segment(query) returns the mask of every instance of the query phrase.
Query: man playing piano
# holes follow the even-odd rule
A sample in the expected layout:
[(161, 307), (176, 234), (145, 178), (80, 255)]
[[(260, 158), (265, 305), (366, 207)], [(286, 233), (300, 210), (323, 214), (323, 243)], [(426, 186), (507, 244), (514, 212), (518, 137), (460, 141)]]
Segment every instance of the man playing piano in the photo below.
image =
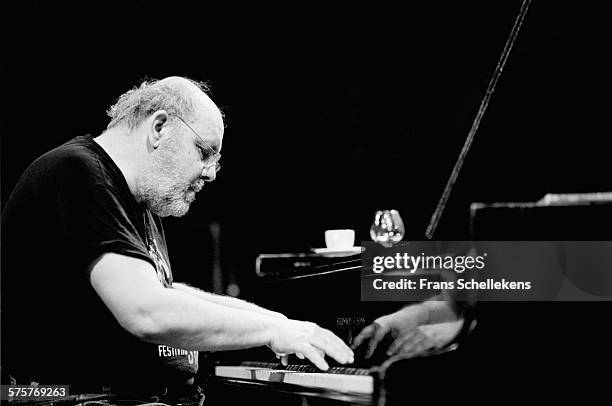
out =
[(184, 215), (205, 183), (214, 181), (218, 171), (224, 126), (221, 112), (206, 94), (206, 86), (181, 77), (170, 77), (159, 81), (147, 82), (121, 96), (108, 112), (111, 120), (106, 131), (94, 138), (87, 136), (77, 137), (40, 157), (26, 169), (2, 211), (2, 279), (3, 383), (70, 385), (71, 394), (84, 393), (137, 395), (144, 400), (156, 399), (172, 403), (187, 395), (197, 404), (201, 398), (192, 385), (198, 366), (198, 352), (265, 346), (284, 358), (293, 353), (324, 370), (328, 368), (326, 355), (340, 363), (353, 363), (353, 352), (333, 333), (309, 322), (295, 320), (238, 299), (214, 295), (174, 282), (160, 217)]

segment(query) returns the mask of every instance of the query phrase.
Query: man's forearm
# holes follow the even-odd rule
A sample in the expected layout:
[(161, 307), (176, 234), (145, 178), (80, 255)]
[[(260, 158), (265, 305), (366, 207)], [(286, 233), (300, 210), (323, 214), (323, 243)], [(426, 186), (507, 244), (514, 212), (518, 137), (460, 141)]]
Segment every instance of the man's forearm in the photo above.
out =
[(182, 283), (173, 283), (173, 288), (189, 294), (206, 301), (233, 308), (251, 311), (274, 317), (284, 317), (282, 314), (272, 311), (240, 299), (228, 296), (218, 295), (200, 290), (198, 289)]
[(247, 310), (236, 308), (232, 308), (202, 299), (178, 289), (162, 289), (151, 302), (146, 315), (150, 327), (141, 338), (146, 341), (168, 345), (186, 350), (215, 351), (247, 348), (268, 345), (276, 327), (277, 318)]

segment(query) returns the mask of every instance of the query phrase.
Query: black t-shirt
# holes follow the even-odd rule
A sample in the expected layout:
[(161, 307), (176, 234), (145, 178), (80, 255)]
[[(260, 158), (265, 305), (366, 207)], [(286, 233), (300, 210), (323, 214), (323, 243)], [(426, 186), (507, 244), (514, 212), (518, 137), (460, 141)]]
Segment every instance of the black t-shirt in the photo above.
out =
[(2, 211), (2, 371), (4, 380), (9, 372), (24, 384), (33, 379), (40, 383), (93, 385), (104, 384), (149, 385), (153, 386), (178, 384), (194, 377), (198, 366), (198, 353), (140, 341), (121, 327), (90, 285), (88, 266), (103, 253), (116, 253), (141, 259), (153, 264), (161, 283), (168, 289), (172, 284), (172, 275), (161, 221), (133, 198), (126, 181), (119, 169), (103, 149), (88, 136), (78, 137), (43, 155), (26, 169)]

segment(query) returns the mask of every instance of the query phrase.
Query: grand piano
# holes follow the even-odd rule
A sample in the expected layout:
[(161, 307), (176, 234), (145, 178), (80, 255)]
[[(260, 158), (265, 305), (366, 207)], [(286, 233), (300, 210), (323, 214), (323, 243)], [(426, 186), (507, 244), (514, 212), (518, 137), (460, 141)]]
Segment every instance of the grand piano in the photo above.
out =
[[(400, 405), (418, 399), (453, 401), (460, 399), (484, 399), (501, 392), (510, 396), (519, 378), (521, 387), (531, 386), (542, 391), (540, 377), (577, 380), (588, 376), (590, 357), (584, 351), (595, 351), (600, 356), (609, 356), (609, 348), (590, 344), (610, 335), (598, 329), (595, 337), (577, 326), (595, 326), (609, 314), (612, 297), (612, 285), (597, 283), (596, 288), (608, 290), (599, 294), (592, 286), (581, 282), (608, 275), (612, 265), (610, 228), (606, 226), (612, 217), (612, 193), (597, 194), (550, 196), (535, 203), (479, 203), (472, 205), (471, 228), (473, 240), (516, 239), (519, 243), (536, 238), (580, 240), (599, 240), (596, 244), (564, 244), (547, 257), (560, 259), (566, 280), (584, 291), (582, 296), (566, 296), (571, 300), (555, 301), (478, 302), (475, 306), (465, 306), (460, 316), (463, 322), (455, 338), (442, 348), (427, 352), (418, 357), (386, 357), (384, 350), (390, 342), (382, 342), (371, 358), (364, 359), (365, 347), (356, 351), (354, 365), (337, 365), (330, 361), (331, 369), (323, 373), (307, 362), (293, 358), (288, 366), (281, 365), (267, 348), (211, 354), (201, 365), (207, 366), (205, 385), (209, 404), (238, 403), (301, 405)], [(257, 258), (256, 268), (258, 279), (257, 293), (247, 299), (296, 319), (309, 320), (331, 330), (349, 344), (360, 330), (381, 315), (390, 313), (407, 304), (399, 302), (365, 302), (360, 298), (360, 281), (364, 265), (359, 254), (332, 258), (312, 253), (262, 254)], [(583, 246), (588, 248), (589, 258), (598, 258), (595, 263), (578, 266), (570, 260)], [(575, 377), (576, 365), (581, 373)]]
[[(287, 366), (281, 365), (269, 349), (263, 348), (212, 354), (200, 365), (208, 365), (208, 378), (205, 384), (209, 404), (226, 403), (298, 404), (386, 405), (401, 404), (406, 398), (410, 376), (433, 373), (444, 365), (448, 368), (454, 363), (459, 363), (461, 343), (475, 324), (471, 318), (457, 323), (457, 337), (444, 346), (427, 352), (416, 358), (401, 356), (386, 357), (385, 353), (391, 338), (384, 339), (371, 357), (365, 358), (366, 345), (361, 345), (355, 352), (355, 362), (351, 365), (339, 365), (327, 357), (331, 369), (324, 372), (309, 363), (294, 357)], [(393, 312), (407, 304), (399, 302), (362, 302), (360, 295), (360, 286), (362, 263), (360, 254), (334, 257), (311, 253), (288, 254), (262, 254), (257, 259), (256, 269), (259, 276), (257, 294), (247, 299), (268, 308), (282, 312), (290, 318), (312, 321), (332, 331), (349, 344), (360, 331), (380, 316)]]

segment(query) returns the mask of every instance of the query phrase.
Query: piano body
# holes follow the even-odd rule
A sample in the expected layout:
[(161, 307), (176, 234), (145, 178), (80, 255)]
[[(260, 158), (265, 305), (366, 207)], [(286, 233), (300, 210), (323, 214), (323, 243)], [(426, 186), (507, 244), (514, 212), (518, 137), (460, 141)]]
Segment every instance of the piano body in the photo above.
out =
[[(281, 366), (268, 348), (262, 348), (213, 354), (200, 365), (208, 365), (206, 386), (208, 404), (240, 403), (298, 405), (400, 405), (415, 400), (456, 401), (460, 399), (490, 399), (500, 393), (511, 394), (516, 388), (515, 371), (520, 371), (522, 388), (532, 385), (534, 390), (542, 391), (541, 375), (565, 380), (578, 364), (585, 372), (590, 369), (589, 360), (580, 349), (593, 340), (580, 329), (567, 329), (568, 316), (579, 314), (582, 324), (594, 326), (609, 316), (612, 300), (605, 302), (598, 301), (480, 302), (464, 316), (463, 326), (454, 342), (437, 353), (411, 359), (387, 358), (384, 352), (390, 342), (382, 342), (371, 359), (364, 359), (364, 347), (356, 351), (354, 365), (336, 365), (330, 362), (331, 369), (326, 372), (318, 371), (306, 362), (293, 358), (288, 367)], [(331, 258), (314, 254), (263, 254), (257, 259), (258, 285), (257, 294), (246, 299), (297, 319), (312, 321), (331, 330), (348, 343), (367, 325), (380, 316), (397, 310), (407, 303), (397, 302), (362, 302), (360, 296), (360, 281), (362, 262), (359, 255)], [(471, 227), (473, 240), (515, 240), (519, 242), (539, 239), (576, 240), (599, 240), (605, 243), (597, 256), (600, 265), (607, 269), (612, 264), (609, 249), (612, 194), (605, 194), (605, 198), (593, 200), (591, 195), (576, 201), (544, 201), (520, 204), (510, 203), (476, 204), (472, 207)], [(588, 270), (569, 261), (576, 251), (570, 243), (557, 253), (565, 259), (566, 277), (575, 282), (579, 275), (585, 276)], [(605, 358), (610, 351), (598, 346), (597, 353)], [(598, 330), (597, 340), (611, 335)], [(477, 316), (479, 326), (473, 330)]]
[[(435, 376), (443, 368), (448, 368), (458, 360), (457, 342), (418, 358), (387, 357), (385, 352), (392, 339), (382, 341), (370, 359), (364, 359), (366, 344), (355, 350), (355, 363), (350, 365), (339, 365), (327, 357), (330, 369), (324, 373), (308, 362), (292, 357), (287, 367), (282, 366), (268, 348), (224, 352), (213, 354), (202, 365), (209, 365), (208, 378), (205, 383), (208, 404), (237, 403), (300, 405), (310, 404), (371, 405), (387, 405), (402, 404), (414, 389), (413, 382), (422, 391), (424, 387), (421, 376)], [(402, 308), (407, 303), (395, 302), (361, 302), (360, 287), (362, 262), (359, 254), (342, 257), (327, 257), (323, 255), (302, 253), (298, 254), (263, 254), (256, 259), (259, 284), (256, 296), (247, 299), (270, 309), (279, 311), (291, 318), (311, 321), (332, 331), (348, 344), (366, 326), (379, 317)], [(463, 324), (460, 335), (464, 336), (467, 324)]]

